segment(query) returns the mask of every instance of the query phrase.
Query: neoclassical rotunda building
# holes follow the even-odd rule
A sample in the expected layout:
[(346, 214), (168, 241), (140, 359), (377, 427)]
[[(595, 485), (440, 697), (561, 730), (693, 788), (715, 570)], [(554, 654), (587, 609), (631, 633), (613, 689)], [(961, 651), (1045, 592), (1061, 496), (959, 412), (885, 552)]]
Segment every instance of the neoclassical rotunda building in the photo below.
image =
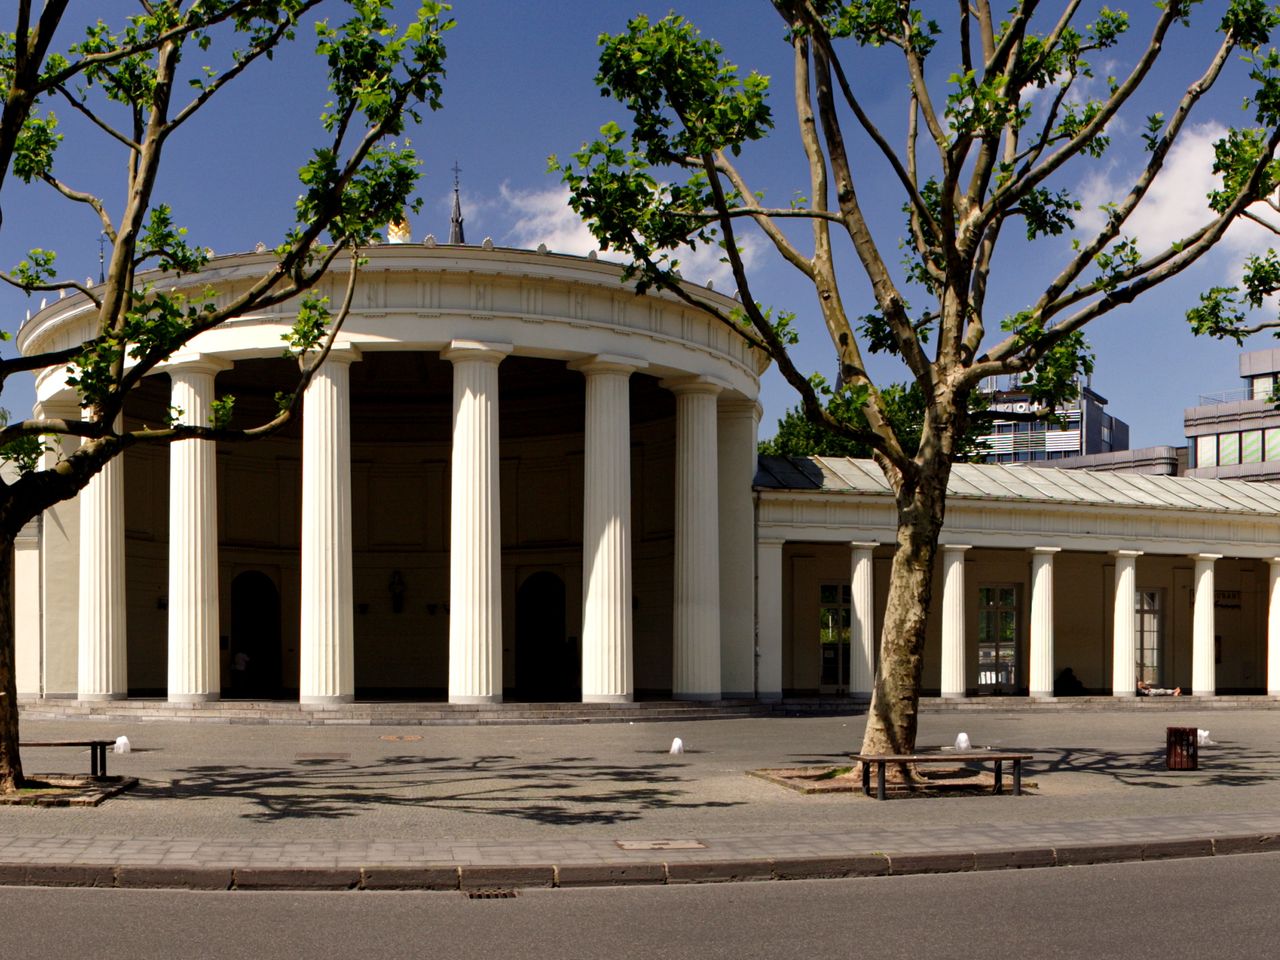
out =
[[(895, 536), (893, 499), (873, 462), (756, 457), (762, 357), (726, 327), (667, 292), (637, 296), (614, 265), (592, 258), (451, 243), (391, 243), (371, 249), (336, 347), (305, 391), (300, 422), (263, 441), (218, 444), (198, 440), (130, 448), (73, 500), (48, 511), (17, 544), (17, 681), (23, 703), (144, 698), (188, 706), (216, 700), (288, 701), (326, 710), (355, 699), (490, 704), (497, 702), (866, 698), (871, 690)], [(924, 665), (925, 693), (953, 699), (995, 695), (1045, 699), (1066, 692), (1133, 698), (1139, 680), (1201, 697), (1280, 696), (1280, 486), (1234, 481), (963, 464), (953, 472)], [(281, 343), (295, 316), (287, 304), (206, 333), (143, 383), (124, 410), (127, 426), (164, 423), (173, 407), (192, 422), (207, 422), (213, 399), (233, 395), (238, 424), (266, 421), (298, 376)], [(69, 347), (93, 334), (90, 303), (75, 295), (45, 306), (20, 329), (19, 348), (28, 353)], [(199, 275), (164, 280), (231, 298), (269, 265), (269, 253), (216, 257)], [(48, 370), (37, 382), (38, 414), (74, 417), (78, 407), (63, 370)], [(340, 262), (322, 291), (338, 302), (348, 276)], [(733, 300), (701, 287), (695, 292), (729, 311)]]
[[(697, 700), (755, 696), (752, 490), (762, 358), (728, 329), (669, 294), (638, 295), (620, 282), (619, 267), (596, 260), (485, 245), (386, 244), (369, 250), (354, 304), (336, 346), (305, 392), (300, 424), (269, 439), (243, 443), (184, 442), (131, 448), (76, 498), (49, 511), (19, 551), (20, 689), (24, 695), (91, 700), (144, 696), (187, 702), (233, 697), (337, 704), (358, 696), (477, 703), (517, 700), (629, 701), (640, 695)], [(234, 395), (237, 423), (269, 420), (278, 392), (294, 389), (298, 366), (281, 355), (293, 314), (288, 307), (235, 321), (204, 335), (145, 381), (125, 410), (126, 425), (159, 424), (175, 406), (189, 422), (207, 422), (213, 398)], [(39, 312), (20, 330), (19, 349), (34, 353), (90, 338), (93, 313), (84, 297), (69, 297)], [(270, 253), (215, 258), (202, 273), (171, 282), (232, 297), (268, 267)], [(63, 370), (51, 370), (37, 384), (38, 412), (75, 418), (78, 407)], [(321, 290), (339, 303), (347, 274), (340, 263)], [(734, 302), (705, 289), (698, 292), (729, 310)]]

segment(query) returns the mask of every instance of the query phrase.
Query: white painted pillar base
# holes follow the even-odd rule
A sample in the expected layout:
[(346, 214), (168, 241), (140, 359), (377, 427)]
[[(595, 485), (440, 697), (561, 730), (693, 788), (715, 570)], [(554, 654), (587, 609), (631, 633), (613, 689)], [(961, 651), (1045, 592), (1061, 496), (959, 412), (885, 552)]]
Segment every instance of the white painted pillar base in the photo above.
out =
[[(203, 440), (187, 440), (170, 443), (169, 508), (168, 646), (168, 677), (167, 694), (169, 702), (198, 702), (218, 700), (220, 693), (216, 443)], [(171, 377), (171, 407), (181, 411), (181, 423), (198, 426), (210, 426), (215, 374), (232, 366), (228, 362), (204, 357), (178, 359), (166, 365)]]
[(736, 396), (720, 396), (718, 404), (718, 478), (721, 658), (721, 689), (723, 697), (729, 699), (751, 698), (755, 692), (755, 662), (754, 597), (755, 567), (753, 483), (757, 464), (757, 441), (760, 407), (754, 400)]
[(719, 533), (718, 528), (717, 398), (721, 385), (704, 377), (662, 382), (676, 397), (676, 468), (674, 624), (673, 637), (673, 698), (689, 700), (717, 700), (721, 698)]
[(634, 698), (632, 579), (630, 397), (630, 373), (647, 363), (637, 360), (599, 355), (569, 365), (586, 376), (584, 446), (583, 603), (582, 644), (582, 702), (631, 702)]
[(1132, 697), (1136, 695), (1136, 560), (1142, 551), (1119, 550), (1112, 553), (1115, 560), (1115, 586), (1113, 608), (1113, 664), (1112, 695), (1116, 697)]
[(1267, 655), (1267, 693), (1274, 697), (1280, 697), (1280, 557), (1268, 560), (1269, 571), (1268, 640)]
[(967, 692), (966, 661), (966, 629), (964, 552), (972, 548), (967, 545), (946, 545), (942, 547), (943, 555), (942, 658), (941, 697), (954, 699), (965, 697)]
[(878, 544), (871, 542), (852, 542), (850, 659), (849, 695), (856, 698), (870, 698), (874, 681), (876, 638), (874, 623), (874, 597), (873, 550)]
[(123, 466), (122, 457), (116, 456), (81, 490), (80, 531), (77, 696), (82, 702), (121, 699), (127, 695), (127, 660), (125, 604)]
[(782, 659), (783, 611), (783, 549), (785, 541), (780, 539), (760, 538), (757, 542), (757, 652), (757, 698), (761, 700), (781, 700), (783, 693)]
[(1030, 626), (1030, 664), (1029, 695), (1033, 698), (1045, 699), (1054, 697), (1054, 589), (1053, 566), (1054, 555), (1061, 550), (1055, 547), (1036, 547), (1032, 551)]
[(360, 358), (355, 348), (334, 348), (308, 384), (303, 398), (303, 479), (301, 525), (300, 703), (316, 705), (351, 702), (354, 698), (353, 611), (350, 456), (350, 364)]
[(1214, 562), (1222, 555), (1210, 554), (1192, 554), (1195, 564), (1192, 653), (1192, 693), (1196, 696), (1213, 697), (1216, 693), (1214, 591)]
[(502, 699), (501, 545), (499, 483), (499, 363), (512, 349), (511, 345), (455, 340), (440, 356), (453, 364), (453, 429), (450, 550), (449, 703), (460, 704), (499, 703)]

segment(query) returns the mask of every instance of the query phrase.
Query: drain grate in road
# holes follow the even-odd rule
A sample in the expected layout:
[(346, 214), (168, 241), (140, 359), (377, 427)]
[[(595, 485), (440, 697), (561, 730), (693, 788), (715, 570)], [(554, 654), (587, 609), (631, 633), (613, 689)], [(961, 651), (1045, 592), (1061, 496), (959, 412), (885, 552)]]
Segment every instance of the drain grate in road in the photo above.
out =
[(295, 753), (295, 761), (350, 761), (350, 753), (304, 753)]
[(479, 889), (464, 891), (464, 895), (470, 900), (492, 900), (513, 899), (518, 896), (517, 890), (510, 888), (479, 888)]
[(393, 742), (415, 742), (420, 741), (424, 738), (420, 735), (410, 734), (408, 735), (383, 735), (378, 738), (382, 741)]
[(675, 850), (707, 849), (707, 845), (703, 842), (695, 839), (660, 839), (656, 840), (615, 840), (616, 845), (621, 849), (628, 851)]

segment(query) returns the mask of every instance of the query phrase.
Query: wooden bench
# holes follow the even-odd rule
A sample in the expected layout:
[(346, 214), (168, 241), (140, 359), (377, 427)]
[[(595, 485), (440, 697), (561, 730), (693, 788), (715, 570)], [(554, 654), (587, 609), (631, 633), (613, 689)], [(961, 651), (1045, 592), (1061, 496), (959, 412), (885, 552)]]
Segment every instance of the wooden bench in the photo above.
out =
[(870, 768), (873, 763), (877, 768), (877, 782), (876, 799), (886, 800), (885, 783), (885, 767), (886, 763), (915, 764), (924, 764), (989, 762), (994, 764), (994, 794), (1003, 793), (1003, 765), (1006, 760), (1012, 763), (1013, 782), (1012, 793), (1016, 796), (1021, 795), (1021, 761), (1034, 759), (1030, 754), (1004, 752), (985, 750), (966, 751), (943, 751), (907, 754), (853, 754), (851, 759), (862, 764), (862, 783), (864, 794), (870, 797)]
[(88, 748), (90, 752), (90, 776), (95, 779), (104, 779), (107, 775), (107, 748), (113, 745), (115, 741), (91, 739), (92, 740), (69, 740), (20, 742), (20, 749), (35, 748), (70, 747)]

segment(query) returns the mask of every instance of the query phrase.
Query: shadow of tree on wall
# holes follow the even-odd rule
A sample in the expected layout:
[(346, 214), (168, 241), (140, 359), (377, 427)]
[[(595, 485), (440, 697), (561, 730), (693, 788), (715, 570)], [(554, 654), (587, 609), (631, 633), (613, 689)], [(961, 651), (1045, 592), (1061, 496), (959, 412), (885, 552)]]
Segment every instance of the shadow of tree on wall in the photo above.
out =
[(378, 808), (437, 810), (511, 818), (553, 825), (614, 824), (638, 820), (649, 811), (737, 806), (735, 802), (695, 800), (682, 786), (677, 764), (618, 765), (586, 757), (560, 757), (532, 764), (504, 754), (470, 758), (396, 755), (361, 764), (341, 758), (303, 757), (287, 768), (240, 765), (199, 765), (179, 769), (170, 784), (142, 781), (128, 801), (174, 799), (191, 802), (216, 799), (241, 801), (251, 808), (240, 817), (262, 823), (305, 818), (338, 819), (362, 815)]

